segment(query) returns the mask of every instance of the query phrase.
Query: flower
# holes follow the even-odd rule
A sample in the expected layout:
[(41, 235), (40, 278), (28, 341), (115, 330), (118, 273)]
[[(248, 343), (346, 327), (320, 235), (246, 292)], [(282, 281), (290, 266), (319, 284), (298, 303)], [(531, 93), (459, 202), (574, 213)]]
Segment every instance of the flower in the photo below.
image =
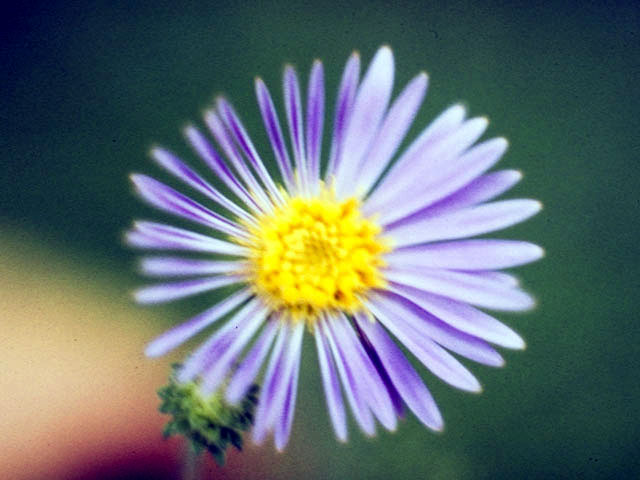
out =
[(291, 151), (287, 146), (272, 97), (261, 78), (255, 84), (259, 107), (281, 179), (272, 177), (230, 102), (220, 97), (203, 118), (224, 157), (194, 125), (184, 129), (189, 144), (224, 185), (225, 192), (210, 183), (165, 148), (152, 148), (154, 161), (221, 211), (217, 212), (147, 175), (131, 175), (138, 194), (154, 207), (205, 227), (206, 233), (140, 220), (126, 235), (130, 245), (145, 249), (204, 253), (204, 257), (153, 256), (142, 259), (141, 272), (152, 277), (192, 277), (142, 288), (134, 295), (141, 304), (165, 302), (230, 286), (237, 289), (211, 308), (153, 340), (146, 349), (147, 356), (162, 355), (223, 318), (228, 320), (188, 357), (176, 376), (179, 383), (198, 379), (203, 393), (224, 389), (226, 402), (237, 405), (256, 379), (270, 351), (253, 428), (253, 439), (259, 444), (272, 430), (278, 450), (287, 444), (294, 414), (302, 341), (305, 329), (314, 336), (330, 420), (339, 441), (348, 439), (342, 391), (359, 427), (368, 435), (375, 435), (376, 419), (388, 430), (394, 430), (405, 405), (430, 429), (442, 430), (443, 419), (425, 384), (391, 336), (395, 338), (432, 373), (460, 390), (480, 391), (479, 381), (450, 352), (489, 366), (501, 366), (505, 361), (490, 344), (513, 349), (525, 348), (521, 336), (482, 310), (523, 311), (535, 305), (532, 297), (521, 290), (514, 275), (498, 271), (540, 259), (544, 250), (524, 241), (467, 238), (499, 230), (529, 218), (542, 208), (538, 201), (526, 199), (492, 201), (519, 181), (521, 174), (513, 169), (486, 173), (506, 151), (508, 141), (497, 137), (476, 144), (488, 125), (486, 118), (465, 119), (465, 108), (455, 104), (434, 120), (400, 155), (395, 155), (423, 100), (429, 77), (419, 73), (390, 104), (394, 75), (393, 52), (386, 46), (379, 49), (360, 82), (360, 61), (357, 52), (348, 59), (338, 91), (328, 161), (323, 165), (321, 152), (324, 122), (324, 79), (322, 62), (316, 61), (311, 69), (305, 113), (296, 70), (287, 65), (284, 72), (284, 101)]

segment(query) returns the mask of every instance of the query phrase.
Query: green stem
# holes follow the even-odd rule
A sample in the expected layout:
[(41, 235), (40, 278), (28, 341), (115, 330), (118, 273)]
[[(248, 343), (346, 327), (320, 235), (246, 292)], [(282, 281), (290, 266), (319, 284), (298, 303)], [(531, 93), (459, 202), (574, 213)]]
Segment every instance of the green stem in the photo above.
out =
[(199, 480), (201, 476), (201, 461), (202, 455), (198, 453), (191, 443), (190, 441), (185, 442), (184, 455), (184, 460), (182, 474), (182, 478), (185, 480)]

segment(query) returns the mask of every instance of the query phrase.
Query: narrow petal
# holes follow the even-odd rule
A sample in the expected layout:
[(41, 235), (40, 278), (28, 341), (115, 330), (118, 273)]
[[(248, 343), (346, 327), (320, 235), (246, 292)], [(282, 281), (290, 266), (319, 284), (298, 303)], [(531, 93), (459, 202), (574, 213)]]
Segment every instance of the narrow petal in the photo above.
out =
[(237, 261), (222, 261), (206, 260), (178, 257), (163, 257), (155, 256), (153, 257), (145, 257), (140, 262), (140, 271), (145, 275), (155, 277), (172, 277), (189, 276), (206, 275), (237, 272), (246, 267), (246, 263)]
[(500, 230), (528, 219), (540, 211), (542, 207), (539, 201), (526, 199), (516, 199), (514, 200), (505, 200), (469, 207), (440, 216), (423, 218), (410, 223), (405, 223), (388, 227), (385, 233), (393, 240), (395, 248), (437, 241), (469, 237)]
[(225, 398), (227, 402), (233, 405), (238, 404), (244, 397), (249, 388), (255, 379), (273, 342), (277, 329), (277, 320), (271, 320), (267, 324), (254, 344), (249, 352), (242, 361), (230, 381), (225, 393)]
[(360, 72), (360, 58), (358, 53), (354, 52), (350, 57), (345, 66), (340, 85), (336, 102), (330, 155), (325, 176), (328, 181), (334, 177), (340, 158), (347, 126), (352, 112), (358, 85)]
[(393, 87), (394, 71), (394, 61), (391, 49), (385, 46), (379, 49), (372, 61), (359, 88), (347, 128), (341, 152), (341, 159), (335, 172), (336, 190), (339, 195), (344, 194), (354, 173), (368, 149), (372, 141), (378, 133), (381, 122), (387, 108)]
[(253, 320), (255, 315), (262, 307), (260, 303), (257, 299), (252, 299), (241, 308), (233, 314), (231, 318), (226, 322), (202, 344), (188, 356), (179, 371), (177, 378), (179, 382), (187, 382), (192, 380), (198, 376), (213, 364), (226, 350), (231, 345), (235, 339), (245, 331), (245, 326)]
[(273, 403), (274, 393), (274, 387), (277, 377), (283, 373), (283, 360), (285, 352), (285, 346), (289, 331), (286, 325), (278, 324), (278, 332), (263, 381), (252, 434), (253, 441), (258, 444), (262, 443), (270, 427), (267, 422), (269, 411), (276, 407)]
[(296, 166), (302, 187), (306, 191), (308, 187), (308, 166), (305, 152), (303, 120), (302, 103), (299, 83), (297, 75), (293, 67), (289, 65), (285, 69), (283, 81), (283, 91), (285, 104), (285, 108), (294, 155)]
[(501, 157), (506, 150), (508, 143), (504, 138), (495, 138), (476, 145), (461, 156), (452, 160), (435, 171), (429, 171), (427, 177), (424, 182), (416, 183), (410, 192), (406, 192), (405, 201), (401, 204), (385, 213), (379, 220), (380, 224), (387, 225), (436, 202), (461, 189), (494, 165)]
[(223, 217), (164, 184), (148, 176), (139, 174), (132, 174), (131, 179), (135, 186), (138, 194), (145, 200), (152, 205), (166, 212), (212, 228), (229, 235), (240, 236), (246, 235), (244, 229), (239, 225)]
[[(422, 150), (416, 153), (404, 170), (397, 173), (393, 179), (390, 174), (385, 177), (367, 200), (364, 209), (365, 214), (370, 215), (376, 213), (389, 213), (388, 205), (394, 202), (400, 195), (404, 200), (411, 199), (411, 207), (420, 208), (421, 202), (416, 206), (411, 197), (407, 196), (408, 190), (413, 194), (417, 192), (431, 192), (430, 188), (425, 188), (424, 183), (428, 181), (430, 186), (433, 187), (435, 179), (444, 172), (448, 173), (451, 167), (459, 161), (458, 157), (478, 139), (487, 128), (488, 122), (486, 118), (481, 117), (471, 119), (465, 122), (457, 129), (440, 140), (428, 145)], [(395, 213), (396, 218), (400, 218), (399, 214)], [(385, 224), (389, 221), (386, 217)]]
[(482, 389), (476, 378), (457, 360), (434, 342), (418, 335), (416, 331), (403, 324), (398, 317), (387, 311), (384, 307), (384, 302), (369, 303), (369, 308), (374, 314), (399, 341), (428, 369), (435, 375), (456, 388), (473, 392), (477, 392)]
[(326, 324), (326, 321), (319, 322), (320, 332), (328, 343), (340, 377), (344, 392), (352, 412), (357, 423), (361, 429), (366, 435), (371, 436), (375, 435), (375, 423), (371, 412), (363, 396), (364, 392), (359, 391), (356, 378), (357, 373), (350, 370), (343, 355), (338, 346), (337, 341)]
[(389, 337), (378, 323), (369, 319), (363, 315), (356, 315), (356, 321), (379, 356), (393, 383), (407, 405), (421, 422), (433, 430), (443, 430), (443, 420), (440, 412), (432, 396), (420, 377), (401, 351)]
[(157, 357), (165, 354), (177, 347), (224, 316), (250, 297), (251, 293), (248, 289), (242, 289), (207, 310), (187, 321), (169, 330), (153, 340), (147, 346), (145, 350), (145, 354), (150, 357)]
[(274, 436), (274, 440), (275, 446), (278, 451), (282, 452), (287, 445), (290, 434), (294, 416), (295, 410), (298, 383), (300, 364), (301, 349), (298, 348), (294, 363), (293, 370), (286, 388), (286, 393), (280, 418), (276, 420), (276, 424)]
[(348, 368), (353, 372), (359, 372), (355, 378), (366, 401), (374, 414), (387, 430), (394, 431), (398, 425), (394, 407), (387, 390), (379, 375), (356, 335), (348, 320), (344, 317), (329, 322), (329, 326), (333, 331), (339, 347), (342, 352)]
[(293, 172), (290, 159), (287, 150), (275, 107), (270, 94), (262, 79), (257, 78), (255, 82), (256, 95), (265, 127), (269, 138), (272, 149), (285, 184), (290, 192), (293, 190), (294, 184)]
[(506, 287), (519, 287), (520, 285), (519, 279), (515, 276), (504, 272), (496, 271), (485, 271), (465, 271), (464, 274), (472, 275), (480, 278), (487, 279), (491, 281), (495, 281), (503, 283)]
[(238, 356), (247, 344), (258, 330), (264, 323), (269, 311), (267, 307), (262, 306), (255, 309), (250, 321), (236, 328), (238, 333), (223, 353), (216, 358), (214, 363), (202, 375), (202, 380), (201, 389), (204, 395), (215, 392), (221, 384), (225, 381), (232, 366)]
[(344, 407), (338, 379), (334, 363), (324, 336), (317, 329), (314, 335), (317, 349), (318, 357), (327, 406), (334, 431), (338, 439), (342, 442), (347, 442), (347, 434), (346, 415)]
[(217, 289), (223, 287), (246, 281), (245, 276), (233, 275), (209, 277), (193, 280), (155, 285), (141, 288), (134, 292), (134, 297), (135, 301), (141, 304), (151, 304), (164, 303)]
[[(410, 145), (394, 164), (371, 195), (372, 195), (386, 184), (392, 185), (398, 182), (400, 178), (404, 176), (406, 171), (410, 168), (415, 171), (414, 164), (418, 161), (439, 142), (457, 130), (465, 119), (466, 111), (462, 105), (454, 105), (446, 110), (428, 125), (416, 139)], [(385, 193), (384, 190), (380, 193)]]
[(142, 248), (151, 248), (167, 250), (189, 250), (223, 255), (240, 256), (247, 256), (248, 250), (244, 247), (187, 230), (159, 223), (146, 221), (135, 221), (132, 230), (127, 233), (126, 239), (130, 246)]
[(205, 122), (216, 141), (231, 163), (231, 164), (249, 190), (250, 195), (255, 198), (263, 210), (269, 210), (271, 206), (271, 202), (265, 193), (263, 188), (253, 174), (240, 153), (236, 148), (233, 137), (225, 124), (216, 111), (210, 110), (204, 114)]
[(366, 195), (390, 161), (406, 134), (413, 121), (426, 93), (428, 81), (427, 73), (421, 73), (411, 81), (393, 103), (385, 117), (378, 135), (374, 139), (367, 155), (365, 155), (356, 175), (356, 192)]
[(177, 156), (166, 150), (161, 148), (153, 148), (151, 154), (155, 161), (169, 172), (179, 179), (232, 213), (246, 221), (251, 221), (252, 217), (248, 212), (226, 197), (194, 171), (182, 162)]
[(389, 281), (416, 288), (456, 300), (491, 309), (507, 311), (521, 311), (531, 309), (535, 304), (534, 299), (525, 292), (505, 285), (501, 282), (480, 278), (460, 272), (441, 270), (422, 269), (394, 269), (386, 272), (386, 277)]
[(261, 207), (249, 193), (241, 182), (237, 178), (214, 148), (201, 132), (191, 125), (185, 128), (184, 133), (188, 141), (194, 150), (203, 160), (236, 196), (246, 205), (250, 207), (254, 210), (260, 211)]
[(519, 335), (508, 327), (491, 316), (467, 304), (434, 294), (415, 288), (394, 284), (392, 290), (397, 292), (456, 329), (500, 346), (512, 349), (523, 349), (526, 345)]
[(248, 159), (264, 185), (273, 198), (282, 200), (281, 195), (258, 153), (252, 141), (238, 116), (231, 105), (226, 99), (219, 97), (216, 103), (221, 116), (235, 140), (242, 150), (245, 155)]
[(383, 305), (385, 310), (396, 318), (399, 326), (409, 330), (413, 330), (421, 338), (434, 341), (446, 349), (482, 364), (495, 367), (504, 366), (504, 360), (499, 353), (484, 341), (454, 328), (440, 319), (426, 311), (400, 293), (394, 292), (378, 292), (371, 300)]
[(324, 85), (324, 72), (322, 63), (316, 59), (312, 67), (308, 88), (307, 110), (306, 135), (307, 154), (309, 161), (309, 169), (311, 185), (313, 186), (317, 185), (320, 175), (320, 161), (322, 142), (324, 115), (325, 94)]
[(527, 242), (509, 240), (477, 239), (420, 245), (398, 249), (386, 255), (385, 260), (392, 267), (415, 267), (438, 268), (457, 270), (484, 270), (508, 268), (532, 262), (541, 258), (545, 252), (535, 244)]

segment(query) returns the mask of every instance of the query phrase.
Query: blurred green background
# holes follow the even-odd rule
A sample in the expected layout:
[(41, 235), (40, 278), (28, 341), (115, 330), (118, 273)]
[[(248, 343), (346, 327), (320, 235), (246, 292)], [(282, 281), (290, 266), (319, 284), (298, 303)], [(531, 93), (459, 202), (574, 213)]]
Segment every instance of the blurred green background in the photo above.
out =
[[(4, 373), (31, 384), (44, 405), (48, 394), (12, 355), (18, 349), (33, 349), (31, 340), (12, 344), (11, 327), (50, 317), (48, 310), (25, 316), (15, 299), (16, 275), (58, 296), (56, 284), (80, 303), (101, 305), (101, 313), (68, 318), (61, 335), (81, 324), (96, 323), (106, 356), (123, 348), (120, 336), (111, 336), (113, 310), (131, 308), (118, 321), (142, 332), (130, 347), (137, 352), (151, 336), (209, 303), (208, 298), (144, 310), (128, 307), (127, 292), (141, 281), (134, 272), (134, 254), (121, 245), (121, 234), (134, 217), (166, 218), (143, 206), (133, 197), (127, 175), (135, 170), (166, 178), (148, 159), (148, 148), (157, 141), (195, 163), (179, 132), (188, 121), (201, 122), (201, 113), (221, 91), (230, 97), (262, 152), (269, 152), (253, 93), (253, 77), (262, 75), (276, 97), (280, 113), (280, 78), (284, 62), (294, 63), (305, 80), (313, 58), (324, 60), (330, 112), (343, 64), (353, 49), (360, 50), (365, 65), (381, 43), (392, 45), (396, 60), (396, 92), (421, 69), (431, 74), (429, 92), (409, 138), (452, 102), (464, 101), (472, 114), (487, 114), (491, 121), (489, 135), (505, 135), (512, 145), (500, 166), (521, 169), (526, 177), (508, 196), (539, 197), (546, 207), (538, 217), (499, 236), (532, 240), (547, 248), (545, 260), (517, 271), (539, 300), (539, 308), (525, 315), (498, 315), (523, 335), (529, 347), (523, 352), (504, 352), (508, 365), (498, 370), (472, 365), (485, 389), (481, 395), (464, 394), (424, 375), (447, 421), (444, 434), (432, 434), (409, 415), (396, 432), (365, 440), (351, 422), (349, 444), (341, 445), (334, 440), (326, 411), (312, 340), (306, 339), (299, 397), (292, 437), (287, 452), (278, 455), (270, 445), (231, 455), (226, 471), (207, 465), (207, 475), (229, 478), (385, 479), (390, 478), (639, 478), (640, 470), (638, 279), (640, 275), (638, 207), (638, 180), (640, 172), (640, 9), (636, 2), (549, 2), (537, 5), (511, 2), (271, 2), (26, 2), (3, 11), (0, 30), (1, 88), (0, 246), (4, 335), (0, 358)], [(46, 475), (23, 469), (0, 474), (9, 478), (173, 478), (179, 475), (180, 444), (174, 441), (154, 457), (144, 454), (145, 446), (112, 444), (112, 456), (87, 471), (70, 452), (67, 469)], [(162, 419), (152, 410), (156, 402), (147, 374), (164, 370), (185, 351), (167, 360), (123, 362), (119, 372), (147, 385), (142, 394), (155, 421), (146, 440), (159, 436)], [(4, 423), (18, 437), (23, 425), (5, 410)], [(30, 336), (49, 336), (50, 324), (30, 329)], [(102, 386), (119, 385), (120, 374), (104, 377)], [(49, 347), (64, 356), (69, 338)], [(16, 450), (28, 466), (35, 452)], [(137, 438), (133, 425), (122, 433)], [(109, 395), (100, 397), (109, 413)], [(70, 435), (84, 435), (81, 426)]]

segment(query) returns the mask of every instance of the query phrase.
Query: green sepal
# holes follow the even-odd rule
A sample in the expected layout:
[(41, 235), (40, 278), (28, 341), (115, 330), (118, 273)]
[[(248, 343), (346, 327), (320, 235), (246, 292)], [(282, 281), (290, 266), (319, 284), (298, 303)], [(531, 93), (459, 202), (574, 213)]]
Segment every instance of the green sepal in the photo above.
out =
[(224, 389), (220, 389), (211, 395), (202, 395), (198, 380), (184, 383), (177, 382), (176, 375), (182, 365), (174, 364), (167, 385), (158, 390), (158, 395), (161, 400), (159, 411), (172, 416), (162, 432), (165, 438), (174, 435), (184, 435), (190, 442), (195, 454), (201, 454), (206, 448), (220, 466), (224, 465), (226, 448), (229, 444), (233, 445), (236, 449), (241, 450), (243, 444), (242, 433), (250, 428), (253, 423), (254, 412), (258, 399), (259, 388), (256, 384), (252, 385), (243, 399), (238, 405), (229, 405), (224, 399)]

